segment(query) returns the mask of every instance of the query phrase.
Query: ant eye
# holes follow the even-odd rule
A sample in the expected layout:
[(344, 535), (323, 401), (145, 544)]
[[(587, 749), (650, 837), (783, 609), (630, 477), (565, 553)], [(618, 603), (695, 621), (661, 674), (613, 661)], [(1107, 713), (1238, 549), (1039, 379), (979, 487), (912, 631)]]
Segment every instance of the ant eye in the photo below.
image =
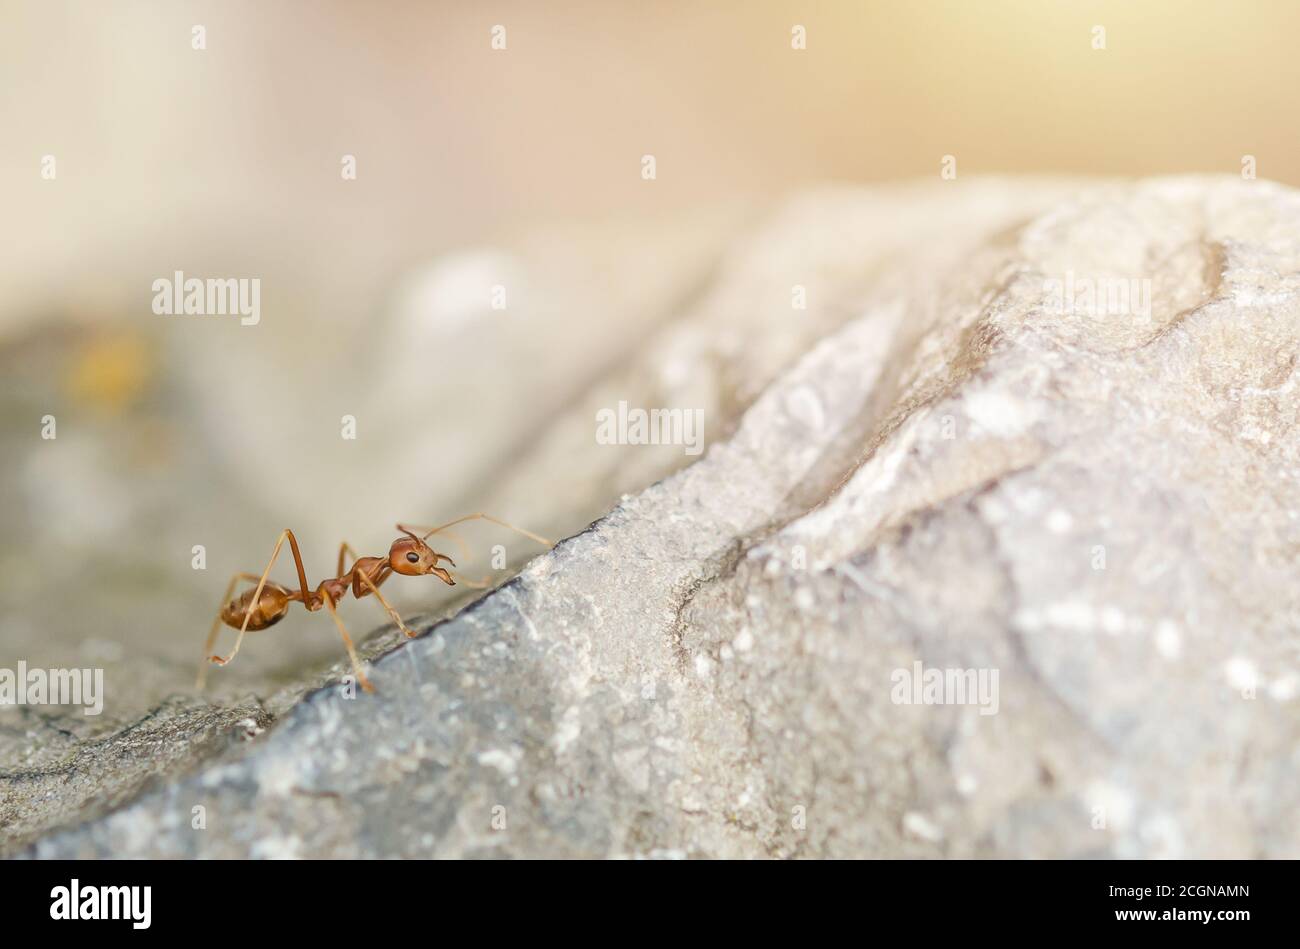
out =
[(407, 553), (406, 558), (409, 562), (414, 564), (419, 562), (419, 555), (413, 551)]

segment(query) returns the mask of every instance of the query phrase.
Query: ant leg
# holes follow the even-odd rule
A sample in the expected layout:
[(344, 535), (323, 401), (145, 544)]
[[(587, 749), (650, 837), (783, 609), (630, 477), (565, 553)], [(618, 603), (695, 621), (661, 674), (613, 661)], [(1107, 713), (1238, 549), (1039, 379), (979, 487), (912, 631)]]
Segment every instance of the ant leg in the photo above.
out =
[(374, 692), (374, 689), (362, 670), (352, 641), (341, 619), (337, 613), (332, 599), (327, 591), (324, 591), (324, 602), (340, 633), (352, 664), (357, 681), (366, 692)]
[(308, 605), (310, 596), (299, 549), (295, 537), (290, 529), (284, 529), (278, 538), (272, 555), (258, 582), (255, 593), (251, 599), (233, 649), (229, 655), (224, 658), (216, 655), (210, 657), (211, 662), (223, 666), (229, 663), (239, 651), (254, 609), (259, 602), (269, 574), (276, 561), (285, 540), (289, 539), (298, 572), (304, 605)]
[[(380, 592), (378, 587), (364, 571), (360, 571), (356, 574), (376, 597), (378, 601), (397, 625), (408, 638), (413, 638), (417, 635), (408, 628), (397, 612)], [(354, 562), (359, 559), (357, 554), (347, 541), (343, 541), (340, 547), (336, 575), (340, 577), (344, 576), (345, 553), (351, 553)]]
[(426, 538), (445, 529), (467, 521), (482, 519), (511, 530), (548, 548), (555, 546), (550, 541), (539, 535), (484, 513), (476, 512), (461, 517), (437, 527), (429, 528), (398, 524), (398, 530), (409, 530), (416, 532), (423, 530), (427, 530), (423, 537)]
[(338, 555), (337, 567), (335, 577), (341, 577), (344, 575), (345, 553), (351, 554), (354, 562), (359, 558), (356, 552), (345, 539), (341, 543)]
[[(455, 544), (463, 561), (468, 561), (471, 557), (470, 550), (461, 537), (457, 534), (449, 530), (444, 530), (441, 533)], [(449, 562), (451, 558), (446, 558)]]
[(448, 570), (448, 572), (457, 582), (473, 589), (486, 589), (491, 586), (490, 577), (485, 577), (481, 580), (477, 581), (470, 580), (457, 572)]
[[(473, 589), (488, 589), (491, 585), (491, 578), (488, 574), (476, 581), (470, 580), (454, 570), (447, 571), (457, 582)], [(463, 561), (467, 562), (470, 558), (469, 549), (459, 535), (449, 530), (443, 529), (439, 532), (455, 543), (461, 555)], [(454, 566), (456, 564), (444, 555), (438, 554)]]
[(379, 602), (396, 624), (408, 638), (414, 638), (417, 634), (408, 628), (398, 613), (389, 603), (379, 590), (378, 587), (362, 569), (355, 573), (376, 597)]
[(214, 619), (205, 644), (198, 672), (196, 683), (196, 689), (202, 691), (205, 686), (207, 673), (210, 663), (209, 658), (221, 627), (221, 615), (225, 606), (230, 600), (237, 583), (241, 580), (258, 581), (257, 575), (244, 572), (237, 572), (231, 577)]

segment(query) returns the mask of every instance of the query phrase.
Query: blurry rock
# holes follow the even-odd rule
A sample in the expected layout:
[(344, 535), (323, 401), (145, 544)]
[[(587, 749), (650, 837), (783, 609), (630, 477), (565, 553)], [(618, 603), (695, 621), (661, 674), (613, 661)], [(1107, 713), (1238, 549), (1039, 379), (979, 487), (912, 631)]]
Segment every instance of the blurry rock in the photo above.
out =
[[(387, 549), (395, 521), (438, 522), (484, 508), (551, 536), (564, 536), (591, 521), (576, 505), (562, 504), (569, 481), (534, 481), (529, 490), (545, 503), (512, 512), (490, 508), (492, 484), (519, 470), (517, 461), (575, 397), (628, 358), (651, 328), (672, 318), (678, 299), (703, 279), (737, 225), (738, 213), (719, 209), (639, 230), (614, 222), (515, 238), (487, 250), (449, 254), (356, 311), (315, 311), (282, 284), (266, 280), (260, 322), (153, 314), (148, 292), (133, 306), (97, 299), (74, 311), (49, 313), (21, 335), (0, 335), (0, 491), (9, 501), (0, 511), (0, 668), (22, 659), (40, 668), (81, 666), (90, 639), (118, 644), (118, 659), (102, 660), (110, 701), (100, 725), (104, 735), (135, 722), (171, 694), (189, 689), (207, 627), (233, 571), (261, 570), (282, 527), (295, 528), (312, 582), (333, 568), (340, 540), (367, 554)], [(338, 658), (338, 639), (301, 612), (255, 643), (255, 659), (212, 676), (212, 696), (231, 701), (294, 687)], [(473, 575), (505, 580), (536, 547), (480, 524), (464, 533)], [(456, 605), (456, 593), (434, 584), (391, 584), (386, 591), (401, 611), (440, 614)], [(346, 604), (343, 618), (362, 634), (383, 617), (373, 604)], [(0, 713), (0, 743), (28, 741), (26, 728)], [(57, 439), (41, 438), (44, 417), (57, 418)], [(341, 438), (343, 416), (355, 419), (356, 439)], [(504, 565), (488, 559), (498, 542), (508, 549)], [(504, 309), (493, 309), (496, 284), (504, 288)], [(607, 510), (615, 496), (594, 501), (596, 512)]]
[[(40, 856), (124, 855), (199, 856), (1300, 856), (1300, 698), (1294, 630), (1300, 617), (1297, 356), (1300, 351), (1300, 194), (1259, 181), (1176, 179), (1086, 187), (1017, 223), (1007, 210), (1037, 202), (997, 183), (908, 194), (920, 211), (870, 223), (880, 233), (953, 202), (969, 225), (947, 241), (916, 241), (909, 260), (866, 259), (846, 318), (801, 340), (807, 351), (790, 367), (774, 357), (735, 426), (696, 463), (638, 493), (487, 597), (374, 662), (375, 697), (331, 686), (312, 693), (240, 755), (223, 754), (107, 816), (45, 836), (30, 852)], [(724, 270), (710, 293), (728, 316), (701, 320), (701, 347), (717, 346), (717, 322), (745, 333), (746, 270)], [(927, 691), (926, 671), (969, 672), (973, 692)], [(802, 253), (819, 218), (810, 205), (805, 225), (783, 236), (791, 256)], [(855, 196), (820, 195), (828, 221)], [(192, 828), (193, 808), (204, 807), (206, 829)]]

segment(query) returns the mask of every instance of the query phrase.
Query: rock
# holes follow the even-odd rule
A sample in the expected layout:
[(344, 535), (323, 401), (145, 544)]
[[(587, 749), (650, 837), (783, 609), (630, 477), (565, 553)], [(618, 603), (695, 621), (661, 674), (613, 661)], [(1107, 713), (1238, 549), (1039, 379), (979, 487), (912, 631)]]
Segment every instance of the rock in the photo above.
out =
[[(1300, 616), (1297, 355), (1300, 347), (1300, 194), (1265, 182), (1183, 178), (1083, 186), (982, 183), (808, 198), (804, 225), (766, 236), (767, 269), (723, 268), (711, 293), (721, 315), (700, 321), (698, 352), (716, 346), (722, 323), (744, 333), (743, 301), (817, 226), (846, 207), (896, 207), (897, 217), (854, 219), (885, 247), (896, 225), (899, 250), (836, 265), (843, 318), (785, 331), (803, 353), (792, 363), (762, 357), (765, 339), (735, 345), (758, 354), (757, 386), (714, 387), (710, 408), (735, 403), (734, 421), (695, 463), (633, 495), (489, 595), (373, 660), (374, 697), (327, 685), (295, 701), (265, 734), (168, 767), (155, 786), (113, 810), (45, 833), (25, 849), (32, 856), (665, 856), (1300, 857), (1300, 686), (1295, 633)], [(619, 381), (653, 367), (654, 353), (620, 372), (540, 442), (558, 445), (592, 432), (591, 408), (620, 396)], [(684, 320), (651, 346), (666, 351), (693, 332)], [(799, 271), (837, 255), (830, 240)], [(768, 291), (788, 294), (789, 275), (769, 278)]]

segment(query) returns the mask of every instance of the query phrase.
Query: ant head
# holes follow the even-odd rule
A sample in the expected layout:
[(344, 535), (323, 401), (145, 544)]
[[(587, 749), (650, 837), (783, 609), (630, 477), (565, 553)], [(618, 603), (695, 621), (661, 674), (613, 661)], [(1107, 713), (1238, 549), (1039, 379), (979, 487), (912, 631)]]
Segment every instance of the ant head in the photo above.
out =
[(455, 566), (448, 556), (437, 553), (421, 539), (407, 531), (402, 531), (406, 536), (394, 541), (390, 548), (389, 564), (393, 571), (399, 574), (409, 576), (435, 575), (448, 585), (454, 585), (454, 581), (448, 571), (438, 566), (439, 560), (445, 560)]

